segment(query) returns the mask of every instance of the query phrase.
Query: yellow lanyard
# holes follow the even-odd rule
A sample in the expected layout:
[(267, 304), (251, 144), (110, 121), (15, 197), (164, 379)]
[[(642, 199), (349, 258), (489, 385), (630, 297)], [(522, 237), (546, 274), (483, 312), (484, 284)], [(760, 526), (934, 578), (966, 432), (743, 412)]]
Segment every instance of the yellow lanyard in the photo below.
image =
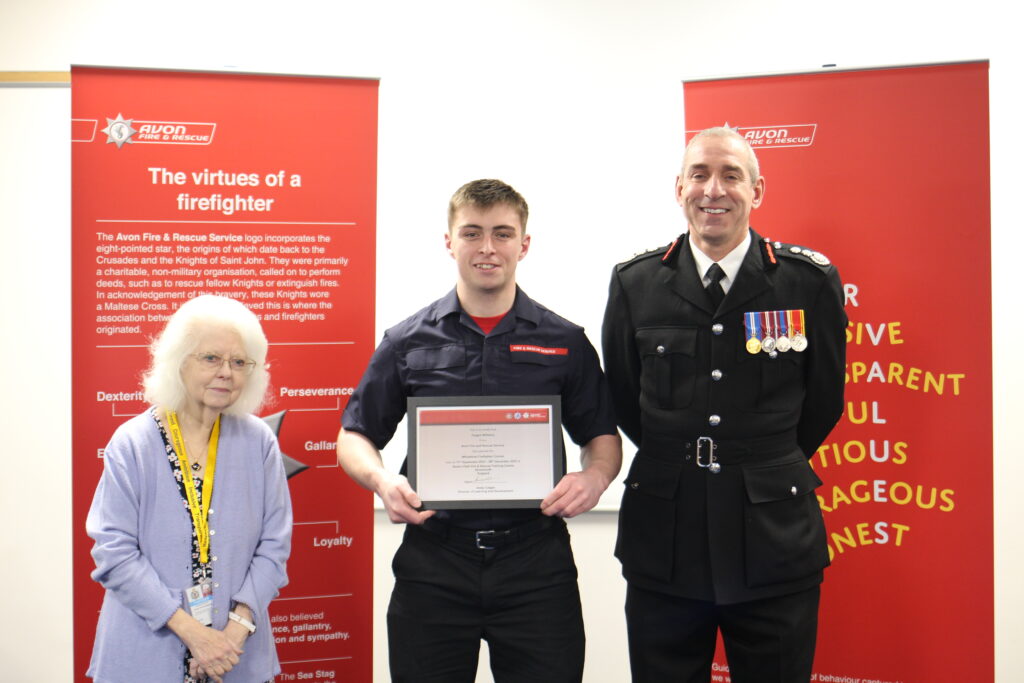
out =
[(203, 490), (202, 503), (200, 504), (191, 475), (184, 442), (175, 412), (167, 410), (167, 419), (173, 443), (185, 483), (186, 494), (193, 523), (196, 532), (200, 554), (200, 562), (208, 563), (210, 540), (208, 518), (216, 465), (217, 448), (219, 436), (220, 415), (216, 420), (209, 439), (207, 461), (203, 481)]

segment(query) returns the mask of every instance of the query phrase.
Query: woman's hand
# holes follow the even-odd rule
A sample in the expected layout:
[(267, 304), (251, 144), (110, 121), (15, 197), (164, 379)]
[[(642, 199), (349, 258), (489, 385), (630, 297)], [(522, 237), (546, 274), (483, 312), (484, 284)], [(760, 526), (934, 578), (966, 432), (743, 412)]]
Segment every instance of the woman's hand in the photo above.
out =
[(243, 651), (226, 633), (206, 626), (202, 626), (186, 644), (192, 655), (191, 668), (195, 669), (197, 674), (205, 674), (217, 683), (222, 683), (222, 677), (239, 663), (239, 658)]
[(192, 655), (192, 661), (190, 667), (190, 675), (196, 676), (204, 674), (212, 679), (216, 683), (222, 683), (222, 677), (238, 663), (243, 650), (227, 633), (203, 625), (179, 608), (166, 624), (182, 641), (188, 648)]
[[(229, 619), (224, 629), (224, 633), (239, 650), (244, 650), (244, 645), (246, 641), (251, 634), (247, 628), (231, 619)], [(250, 622), (255, 624), (255, 618), (250, 608), (246, 604), (238, 603), (231, 611)]]

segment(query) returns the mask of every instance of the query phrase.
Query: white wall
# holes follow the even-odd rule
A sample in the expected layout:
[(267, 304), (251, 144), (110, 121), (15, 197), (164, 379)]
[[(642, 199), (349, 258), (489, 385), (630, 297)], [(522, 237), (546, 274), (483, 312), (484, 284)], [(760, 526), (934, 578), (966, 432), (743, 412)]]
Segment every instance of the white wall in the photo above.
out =
[[(459, 184), (476, 177), (499, 177), (515, 185), (530, 201), (533, 250), (518, 272), (524, 288), (551, 308), (586, 326), (596, 344), (610, 267), (638, 251), (666, 242), (683, 227), (670, 190), (682, 145), (682, 79), (812, 69), (829, 62), (848, 67), (991, 59), (992, 184), (995, 345), (996, 680), (1008, 683), (1024, 675), (1024, 587), (1013, 578), (1024, 557), (1024, 540), (1014, 524), (1024, 516), (1024, 498), (1015, 490), (1024, 478), (1022, 400), (1010, 391), (1024, 380), (1024, 363), (1017, 349), (1024, 327), (1010, 274), (1022, 243), (1017, 210), (1022, 143), (1016, 132), (1024, 61), (1016, 30), (1021, 20), (995, 1), (919, 3), (746, 0), (731, 3), (586, 0), (328, 2), (324, 1), (127, 3), (111, 0), (0, 0), (0, 71), (67, 70), (71, 64), (216, 69), (380, 77), (378, 332), (451, 286), (454, 271), (441, 243), (446, 199)], [(0, 680), (60, 682), (71, 679), (69, 167), (68, 90), (0, 89), (0, 423), (6, 466), (1, 482), (0, 586), (7, 588), (0, 628)], [(614, 515), (597, 512), (572, 524), (589, 631), (588, 682), (601, 683), (626, 680), (621, 581), (613, 557)], [(378, 611), (382, 614), (396, 529), (377, 522)], [(899, 169), (879, 168), (877, 202), (898, 201)], [(377, 626), (376, 680), (387, 681), (382, 617)], [(388, 284), (406, 281), (412, 271), (420, 278), (415, 287)], [(950, 269), (966, 268), (952, 249)], [(957, 173), (955, 159), (937, 172)]]

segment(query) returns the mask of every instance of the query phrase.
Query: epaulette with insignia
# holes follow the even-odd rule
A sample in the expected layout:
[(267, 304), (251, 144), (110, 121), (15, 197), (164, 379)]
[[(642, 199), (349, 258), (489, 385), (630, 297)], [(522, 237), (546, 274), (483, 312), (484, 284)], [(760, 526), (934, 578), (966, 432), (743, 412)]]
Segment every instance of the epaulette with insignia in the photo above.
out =
[(656, 256), (660, 257), (663, 263), (667, 260), (672, 261), (674, 253), (678, 251), (677, 246), (682, 238), (677, 238), (673, 243), (654, 248), (646, 251), (635, 254), (632, 258), (617, 265), (617, 268), (622, 269)]
[(831, 261), (823, 253), (801, 246), (769, 240), (768, 238), (764, 238), (762, 245), (762, 251), (767, 250), (774, 256), (780, 256), (812, 263), (825, 271), (831, 265)]

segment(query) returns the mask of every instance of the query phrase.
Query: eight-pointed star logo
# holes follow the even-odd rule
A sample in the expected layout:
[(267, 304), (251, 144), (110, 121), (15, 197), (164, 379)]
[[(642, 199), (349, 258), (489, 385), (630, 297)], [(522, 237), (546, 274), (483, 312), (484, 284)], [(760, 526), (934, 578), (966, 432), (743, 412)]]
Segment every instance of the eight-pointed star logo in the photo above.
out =
[(131, 137), (139, 132), (132, 127), (132, 119), (125, 120), (120, 112), (115, 119), (106, 118), (108, 126), (100, 131), (108, 135), (107, 143), (115, 143), (119, 150), (124, 143), (132, 143)]

